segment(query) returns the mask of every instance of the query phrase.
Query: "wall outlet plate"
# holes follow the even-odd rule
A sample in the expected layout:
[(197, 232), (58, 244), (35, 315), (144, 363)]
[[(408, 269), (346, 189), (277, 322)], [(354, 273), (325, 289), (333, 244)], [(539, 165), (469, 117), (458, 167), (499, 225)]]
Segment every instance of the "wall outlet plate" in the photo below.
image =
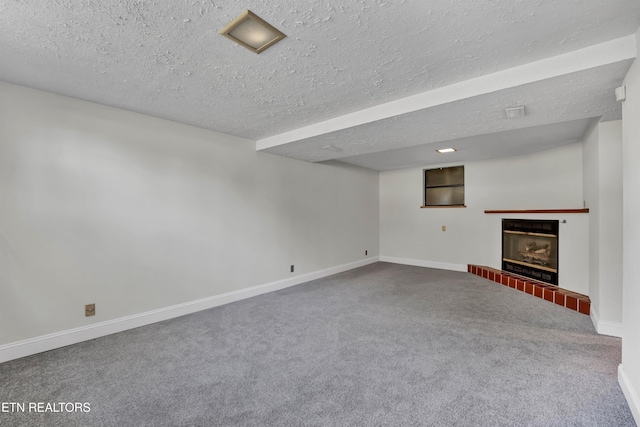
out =
[(95, 316), (95, 304), (88, 304), (86, 305), (85, 306), (85, 317)]

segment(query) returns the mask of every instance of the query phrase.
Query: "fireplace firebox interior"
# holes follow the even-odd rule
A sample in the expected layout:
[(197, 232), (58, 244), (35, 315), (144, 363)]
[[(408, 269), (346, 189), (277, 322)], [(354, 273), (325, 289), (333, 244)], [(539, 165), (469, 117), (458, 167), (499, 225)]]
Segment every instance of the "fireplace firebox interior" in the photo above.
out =
[(503, 242), (502, 249), (502, 266), (503, 270), (558, 286), (558, 242), (559, 220), (502, 219)]

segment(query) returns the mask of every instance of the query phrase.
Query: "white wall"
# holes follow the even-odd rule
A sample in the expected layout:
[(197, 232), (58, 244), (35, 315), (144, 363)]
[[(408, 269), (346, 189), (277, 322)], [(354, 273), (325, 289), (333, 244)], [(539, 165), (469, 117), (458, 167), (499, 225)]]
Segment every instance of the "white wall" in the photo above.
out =
[(612, 121), (599, 124), (600, 154), (600, 240), (599, 248), (600, 252), (600, 320), (614, 327), (622, 326), (622, 223), (623, 219), (622, 206), (622, 121)]
[(599, 160), (600, 150), (599, 129), (597, 121), (589, 129), (583, 140), (583, 185), (585, 206), (589, 208), (589, 260), (588, 264), (589, 272), (589, 294), (592, 306), (592, 312), (600, 312), (599, 306), (600, 304), (600, 282), (600, 252), (599, 247), (600, 227), (600, 189), (599, 185), (600, 173), (600, 164)]
[[(415, 168), (383, 172), (380, 176), (380, 256), (427, 265), (456, 265), (466, 269), (466, 264), (477, 264), (501, 268), (501, 218), (534, 218), (567, 220), (560, 226), (559, 261), (559, 278), (561, 287), (588, 295), (588, 214), (555, 215), (485, 214), (483, 210), (526, 209), (574, 209), (583, 207), (582, 186), (582, 143), (576, 143), (530, 155), (465, 163), (465, 178), (466, 208), (420, 209), (423, 196), (422, 168)], [(447, 229), (446, 233), (441, 231), (443, 224)]]
[[(625, 83), (627, 90), (627, 98), (623, 104), (623, 268), (623, 317), (622, 362), (619, 372), (620, 383), (634, 415), (636, 422), (640, 425), (640, 271), (638, 267), (640, 260), (640, 116), (640, 62), (636, 59), (625, 79)], [(638, 36), (639, 57), (640, 55), (640, 30)]]
[(591, 128), (584, 140), (583, 165), (584, 194), (586, 205), (590, 210), (589, 217), (589, 233), (590, 237), (589, 254), (589, 295), (591, 299), (591, 313), (598, 332), (615, 336), (621, 336), (622, 320), (622, 121), (611, 121), (597, 124)]
[[(312, 164), (256, 152), (254, 142), (143, 115), (16, 86), (0, 82), (0, 345), (234, 291), (363, 259), (368, 249), (370, 258), (378, 255), (378, 173), (350, 166)], [(96, 317), (84, 318), (84, 304), (96, 303)], [(290, 265), (295, 264), (295, 274), (289, 273)]]

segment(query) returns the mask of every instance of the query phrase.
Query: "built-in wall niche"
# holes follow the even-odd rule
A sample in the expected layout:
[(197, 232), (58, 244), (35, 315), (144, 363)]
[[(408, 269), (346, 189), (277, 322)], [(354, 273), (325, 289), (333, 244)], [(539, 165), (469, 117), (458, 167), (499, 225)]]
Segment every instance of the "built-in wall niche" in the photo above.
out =
[(502, 270), (555, 285), (558, 285), (558, 242), (559, 220), (510, 219), (502, 219)]

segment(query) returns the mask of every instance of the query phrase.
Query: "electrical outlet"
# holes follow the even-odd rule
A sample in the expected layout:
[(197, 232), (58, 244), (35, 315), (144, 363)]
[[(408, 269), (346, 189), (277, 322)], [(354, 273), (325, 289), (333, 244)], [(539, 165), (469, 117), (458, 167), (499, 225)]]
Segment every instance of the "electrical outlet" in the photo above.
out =
[(445, 232), (446, 232), (446, 227), (444, 224), (442, 227), (442, 231)]
[(95, 314), (95, 304), (88, 304), (86, 305), (85, 306), (85, 316), (87, 317), (94, 316)]
[(365, 250), (365, 256), (369, 255), (368, 254), (368, 250)]
[(291, 265), (290, 269), (290, 273), (291, 271), (293, 274), (294, 270), (294, 265)]

